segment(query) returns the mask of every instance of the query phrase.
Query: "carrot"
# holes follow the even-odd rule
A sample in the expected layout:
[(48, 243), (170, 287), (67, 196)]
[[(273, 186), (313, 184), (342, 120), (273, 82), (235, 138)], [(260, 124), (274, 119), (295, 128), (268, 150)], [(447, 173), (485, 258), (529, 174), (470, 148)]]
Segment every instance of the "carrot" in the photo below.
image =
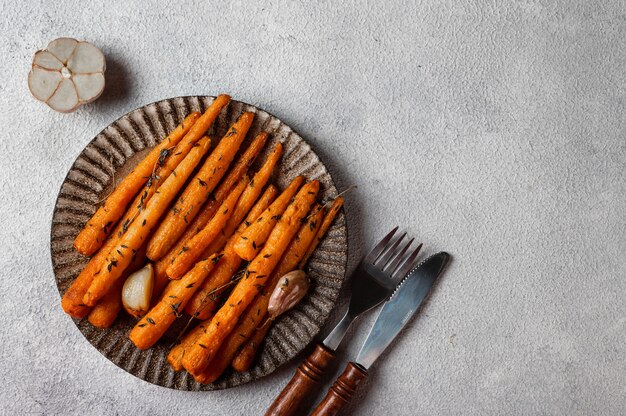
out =
[(104, 263), (95, 276), (83, 298), (83, 303), (92, 307), (103, 296), (129, 265), (132, 260), (132, 256), (144, 243), (151, 231), (191, 174), (209, 148), (210, 142), (208, 138), (203, 138), (198, 143), (181, 163), (176, 170), (161, 186), (135, 220), (128, 228), (108, 254)]
[(183, 359), (183, 365), (193, 376), (201, 374), (214, 357), (224, 340), (234, 328), (239, 317), (252, 301), (280, 260), (289, 243), (299, 229), (301, 220), (305, 217), (319, 190), (319, 181), (312, 181), (303, 186), (272, 231), (261, 251), (247, 267), (243, 276), (234, 289), (223, 306), (218, 311), (211, 321), (205, 334), (201, 335), (197, 344), (190, 348), (189, 352)]
[[(250, 367), (253, 361), (259, 347), (266, 334), (269, 329), (269, 324), (257, 329), (256, 329), (250, 340), (243, 346), (232, 362), (232, 367), (239, 372), (247, 371)], [(324, 236), (327, 231), (334, 220), (344, 201), (342, 197), (338, 197), (333, 202), (329, 211), (325, 216), (323, 221), (317, 232), (314, 240), (310, 245), (306, 253), (301, 259), (297, 267), (302, 268), (304, 267), (310, 256)]]
[[(205, 252), (205, 256), (220, 251), (226, 242), (244, 219), (251, 207), (258, 198), (269, 179), (282, 154), (283, 147), (281, 143), (277, 143), (272, 149), (264, 164), (254, 176), (247, 187), (242, 194), (238, 202), (233, 215), (229, 220), (224, 230), (224, 233), (209, 246)], [(249, 221), (251, 222), (260, 216), (261, 212)]]
[(251, 367), (257, 352), (257, 351), (270, 328), (269, 324), (255, 330), (254, 333), (250, 339), (241, 349), (232, 362), (232, 367), (238, 372), (245, 372)]
[(244, 260), (252, 260), (258, 253), (270, 234), (275, 225), (277, 224), (292, 198), (296, 193), (304, 181), (304, 177), (299, 176), (294, 178), (287, 188), (283, 192), (240, 236), (238, 240), (233, 247), (234, 251)]
[(123, 226), (123, 222), (119, 222), (110, 237), (106, 241), (102, 248), (91, 258), (86, 266), (72, 283), (63, 296), (61, 304), (64, 311), (74, 318), (84, 318), (92, 309), (83, 303), (83, 298), (93, 280), (95, 273), (97, 273), (105, 262), (107, 255), (117, 242), (122, 232)]
[(162, 151), (176, 145), (190, 129), (199, 117), (199, 113), (191, 113), (165, 139), (151, 150), (148, 154), (119, 184), (98, 209), (77, 236), (73, 243), (76, 250), (80, 253), (86, 255), (92, 255), (101, 247), (114, 225), (124, 213), (128, 204), (150, 177)]
[[(192, 238), (205, 227), (214, 215), (218, 207), (218, 200), (220, 204), (237, 181), (241, 178), (244, 173), (252, 164), (258, 154), (265, 144), (268, 138), (268, 133), (262, 132), (257, 135), (215, 191), (215, 199), (210, 199), (202, 208), (200, 212), (194, 219), (190, 225), (172, 248), (159, 260), (155, 264), (155, 284), (153, 294), (153, 299), (158, 299), (161, 292), (169, 280), (166, 271), (176, 256), (188, 242)], [(209, 252), (205, 252), (206, 256), (222, 250), (218, 240), (210, 246), (216, 248)], [(235, 217), (235, 214), (229, 220), (226, 229)], [(248, 195), (245, 191), (243, 195)]]
[(325, 216), (314, 241), (309, 247), (306, 253), (301, 260), (299, 267), (304, 268), (309, 258), (323, 238), (328, 230), (332, 224), (336, 216), (343, 205), (344, 201), (343, 197), (339, 196), (333, 202), (326, 215)]
[(88, 320), (94, 327), (102, 329), (109, 328), (115, 321), (122, 306), (121, 298), (122, 288), (124, 283), (124, 279), (118, 279), (106, 294), (92, 309), (88, 316)]
[(184, 336), (180, 343), (179, 343), (172, 348), (168, 354), (167, 359), (171, 366), (175, 371), (179, 371), (183, 369), (182, 364), (182, 359), (184, 355), (186, 349), (190, 348), (196, 342), (199, 337), (204, 331), (209, 322), (210, 321), (206, 320), (200, 322), (197, 326)]
[(143, 246), (135, 256), (130, 267), (124, 273), (122, 278), (118, 279), (112, 287), (107, 293), (93, 308), (88, 316), (88, 321), (94, 326), (101, 329), (108, 328), (113, 324), (119, 313), (122, 307), (122, 301), (121, 296), (124, 283), (126, 279), (129, 275), (143, 266), (145, 262), (145, 246)]
[[(254, 139), (218, 187), (214, 193), (214, 197), (209, 200), (201, 209), (190, 225), (178, 240), (175, 246), (170, 249), (159, 261), (156, 267), (158, 277), (167, 280), (165, 271), (174, 258), (182, 249), (188, 241), (205, 227), (214, 215), (225, 198), (246, 171), (252, 164), (269, 137), (267, 133), (261, 131)], [(159, 264), (164, 258), (166, 266), (164, 267)], [(213, 251), (209, 254), (219, 251), (219, 249)]]
[(166, 288), (161, 299), (135, 326), (130, 333), (129, 337), (134, 344), (141, 350), (149, 348), (156, 343), (178, 317), (180, 317), (185, 306), (202, 282), (210, 273), (219, 261), (221, 256), (216, 254), (197, 263), (192, 270), (187, 273), (181, 279), (170, 282)]
[(88, 263), (73, 282), (63, 296), (61, 303), (63, 310), (72, 317), (79, 319), (85, 317), (92, 309), (83, 303), (83, 298), (92, 282), (94, 275), (101, 267), (105, 260), (108, 252), (106, 246), (90, 259)]
[(287, 248), (280, 262), (275, 269), (262, 292), (258, 294), (254, 300), (240, 318), (236, 327), (227, 337), (214, 358), (196, 380), (202, 383), (210, 383), (216, 380), (228, 366), (244, 343), (251, 337), (255, 330), (265, 318), (267, 311), (270, 296), (275, 286), (282, 276), (295, 269), (309, 246), (313, 241), (321, 224), (323, 212), (320, 206), (316, 206), (306, 222), (301, 225), (298, 232)]
[(235, 233), (229, 240), (224, 251), (224, 256), (212, 273), (205, 281), (200, 289), (188, 304), (185, 310), (188, 314), (201, 319), (207, 319), (216, 308), (223, 290), (226, 286), (241, 264), (241, 260), (237, 254), (232, 250), (232, 243), (242, 231), (246, 228), (248, 223), (259, 216), (271, 203), (279, 192), (273, 185), (269, 185), (267, 189), (250, 211), (247, 218), (239, 227)]
[(210, 210), (204, 209), (204, 208), (185, 231), (176, 244), (176, 245), (171, 248), (166, 255), (154, 263), (154, 277), (155, 275), (154, 288), (152, 298), (152, 303), (159, 299), (162, 292), (165, 287), (169, 282), (169, 277), (167, 274), (167, 269), (175, 258), (177, 253), (179, 253), (188, 241), (200, 231), (204, 228), (214, 215), (217, 208), (217, 204), (213, 204)]
[[(191, 141), (189, 132), (176, 146), (173, 151), (166, 149), (161, 151), (161, 155), (155, 166), (160, 166), (151, 176), (144, 188), (137, 196), (101, 249), (91, 260), (63, 297), (62, 306), (67, 313), (76, 318), (82, 318), (89, 312), (89, 308), (84, 305), (82, 299), (93, 279), (94, 273), (98, 271), (102, 266), (108, 253), (126, 231), (128, 227), (137, 217), (140, 211), (145, 209), (147, 203), (161, 183), (166, 180), (179, 163), (189, 152), (195, 143)], [(166, 283), (162, 284), (157, 280), (158, 293), (162, 290)]]
[(182, 235), (190, 222), (196, 217), (202, 206), (208, 199), (235, 156), (254, 118), (254, 113), (246, 112), (241, 115), (221, 140), (206, 160), (198, 172), (185, 189), (149, 241), (147, 254), (149, 258), (155, 261), (163, 257)]
[(235, 205), (241, 194), (249, 182), (248, 178), (244, 177), (220, 206), (216, 214), (207, 225), (206, 227), (197, 234), (184, 246), (168, 268), (167, 273), (170, 279), (179, 279), (185, 273), (192, 268), (194, 264), (202, 255), (211, 242), (222, 232), (229, 218), (231, 218), (234, 211)]

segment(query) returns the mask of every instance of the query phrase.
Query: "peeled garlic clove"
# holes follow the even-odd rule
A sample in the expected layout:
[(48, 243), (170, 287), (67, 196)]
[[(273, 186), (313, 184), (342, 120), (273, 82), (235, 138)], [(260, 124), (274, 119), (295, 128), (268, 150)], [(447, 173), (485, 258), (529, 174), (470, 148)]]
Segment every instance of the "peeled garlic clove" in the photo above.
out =
[(294, 307), (306, 294), (309, 288), (309, 281), (305, 272), (301, 270), (296, 270), (282, 276), (270, 296), (268, 304), (268, 313), (270, 319), (274, 319)]
[(59, 38), (49, 43), (46, 50), (36, 52), (32, 64), (28, 85), (33, 96), (39, 100), (44, 102), (54, 110), (62, 112), (72, 112), (81, 105), (92, 101), (99, 97), (104, 89), (105, 84), (104, 73), (106, 65), (104, 56), (100, 50), (92, 44), (69, 38)]
[(150, 309), (150, 301), (152, 294), (154, 283), (154, 273), (152, 264), (150, 263), (141, 269), (131, 274), (125, 281), (122, 291), (122, 302), (126, 311), (133, 316), (138, 317), (142, 316)]

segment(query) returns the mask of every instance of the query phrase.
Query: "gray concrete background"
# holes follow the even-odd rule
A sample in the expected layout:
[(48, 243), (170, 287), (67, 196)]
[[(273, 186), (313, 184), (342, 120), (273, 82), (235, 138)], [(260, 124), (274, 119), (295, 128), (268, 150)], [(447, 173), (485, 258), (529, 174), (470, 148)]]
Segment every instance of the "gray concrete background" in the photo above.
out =
[[(0, 240), (2, 245), (0, 291), (0, 414), (83, 414), (168, 415), (201, 413), (217, 415), (259, 415), (292, 374), (295, 362), (260, 381), (227, 391), (208, 393), (179, 392), (153, 386), (118, 369), (89, 345), (61, 309), (51, 270), (48, 242), (52, 208), (63, 176), (85, 144), (113, 119), (138, 106), (174, 95), (227, 93), (275, 113), (303, 135), (322, 156), (341, 187), (358, 184), (347, 200), (351, 245), (351, 269), (361, 252), (391, 227), (399, 223), (425, 243), (426, 253), (446, 249), (455, 259), (422, 312), (376, 365), (350, 410), (351, 414), (430, 415), (626, 415), (626, 229), (624, 213), (626, 206), (626, 97), (625, 66), (626, 4), (617, 1), (493, 2), (448, 1), (338, 2), (229, 2), (219, 5), (190, 2), (33, 2), (4, 0), (0, 6), (0, 123), (3, 133), (0, 142)], [(25, 82), (33, 53), (60, 35), (91, 41), (103, 49), (108, 60), (107, 89), (98, 101), (70, 115), (56, 114), (30, 96)], [(373, 320), (372, 314), (360, 322), (340, 351), (342, 358), (354, 357)]]

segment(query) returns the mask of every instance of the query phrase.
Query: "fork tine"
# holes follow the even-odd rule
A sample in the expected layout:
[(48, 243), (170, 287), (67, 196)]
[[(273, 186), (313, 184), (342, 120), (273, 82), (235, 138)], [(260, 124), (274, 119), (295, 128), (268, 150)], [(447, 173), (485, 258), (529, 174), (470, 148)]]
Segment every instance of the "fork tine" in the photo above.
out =
[(404, 246), (385, 267), (383, 271), (390, 273), (394, 271), (398, 266), (403, 259), (404, 255), (414, 241), (414, 238), (411, 238)]
[(392, 272), (392, 277), (401, 279), (404, 278), (407, 273), (415, 266), (416, 258), (421, 249), (424, 244), (419, 244), (417, 248), (412, 252), (396, 270)]
[(407, 233), (406, 232), (403, 234), (391, 244), (391, 243), (386, 247), (384, 252), (379, 258), (374, 261), (374, 264), (382, 270), (389, 262), (393, 257), (397, 251), (397, 248), (402, 241), (405, 237)]
[(389, 232), (368, 254), (362, 261), (372, 263), (381, 255), (384, 250), (386, 246), (395, 234), (399, 227), (397, 226)]

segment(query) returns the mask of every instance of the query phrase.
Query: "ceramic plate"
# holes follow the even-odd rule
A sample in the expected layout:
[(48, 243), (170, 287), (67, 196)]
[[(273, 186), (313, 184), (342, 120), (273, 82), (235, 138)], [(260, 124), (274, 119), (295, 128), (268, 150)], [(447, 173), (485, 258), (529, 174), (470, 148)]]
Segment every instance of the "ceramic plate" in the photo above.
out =
[[(240, 373), (229, 370), (213, 384), (201, 385), (185, 372), (173, 372), (166, 360), (166, 356), (184, 322), (177, 323), (152, 349), (139, 351), (126, 336), (136, 321), (122, 312), (113, 326), (106, 330), (95, 329), (85, 319), (75, 321), (78, 328), (89, 342), (111, 361), (128, 372), (151, 383), (170, 388), (184, 390), (211, 390), (229, 388), (252, 381), (269, 374), (291, 359), (309, 343), (322, 327), (335, 304), (346, 272), (347, 254), (347, 232), (345, 218), (342, 211), (310, 260), (309, 273), (313, 283), (311, 292), (297, 307), (276, 321), (254, 366), (248, 372)], [(74, 162), (61, 187), (54, 210), (51, 231), (51, 258), (59, 291), (62, 295), (89, 260), (81, 255), (72, 248), (73, 240), (102, 200), (123, 177), (138, 163), (148, 150), (161, 140), (192, 111), (203, 112), (215, 98), (208, 96), (192, 96), (168, 99), (147, 105), (123, 116), (108, 126), (89, 143)], [(277, 141), (284, 143), (284, 154), (279, 168), (275, 174), (274, 183), (282, 190), (296, 175), (304, 175), (308, 180), (317, 179), (321, 182), (321, 200), (326, 201), (337, 195), (337, 190), (329, 173), (314, 151), (298, 134), (276, 117), (251, 105), (232, 100), (218, 118), (209, 132), (213, 136), (221, 137), (242, 112), (251, 111), (257, 113), (247, 140), (263, 130), (272, 134), (264, 153)], [(262, 153), (257, 159), (257, 166), (266, 156)]]

